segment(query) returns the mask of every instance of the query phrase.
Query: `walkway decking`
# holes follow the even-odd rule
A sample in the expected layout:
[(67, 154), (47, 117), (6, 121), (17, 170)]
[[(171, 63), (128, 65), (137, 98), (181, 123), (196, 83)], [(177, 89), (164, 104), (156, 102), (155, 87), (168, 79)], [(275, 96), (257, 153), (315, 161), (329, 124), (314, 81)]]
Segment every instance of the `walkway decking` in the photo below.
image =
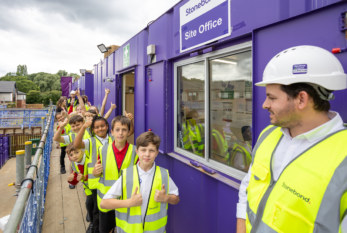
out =
[(54, 142), (50, 165), (50, 173), (47, 188), (44, 217), (42, 231), (44, 233), (58, 232), (65, 233), (85, 233), (89, 224), (86, 220), (85, 195), (82, 185), (78, 184), (75, 189), (69, 189), (69, 186), (67, 182), (67, 178), (70, 172), (70, 163), (66, 156), (65, 163), (67, 173), (63, 175), (60, 172), (60, 149), (56, 149), (56, 145)]
[[(44, 217), (42, 232), (45, 233), (85, 233), (89, 224), (86, 220), (85, 197), (82, 185), (79, 184), (75, 189), (69, 189), (67, 181), (67, 177), (69, 172), (69, 162), (67, 158), (65, 158), (65, 164), (67, 169), (67, 173), (63, 175), (60, 174), (60, 164), (59, 160), (60, 154), (60, 149), (56, 149), (56, 143), (54, 143), (51, 155), (50, 168), (50, 173), (47, 188)], [(15, 176), (16, 162), (15, 158), (11, 158), (0, 170), (0, 188), (1, 192), (0, 205), (0, 218), (10, 214), (15, 203), (16, 197), (15, 186), (9, 186), (7, 185), (15, 181)]]

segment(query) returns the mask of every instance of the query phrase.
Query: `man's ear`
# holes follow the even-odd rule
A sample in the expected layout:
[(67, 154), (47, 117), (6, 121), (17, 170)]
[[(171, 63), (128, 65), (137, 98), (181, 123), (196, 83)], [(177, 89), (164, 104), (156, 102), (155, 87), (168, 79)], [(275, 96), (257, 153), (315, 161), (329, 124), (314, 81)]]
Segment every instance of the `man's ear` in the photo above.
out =
[(302, 110), (303, 109), (309, 104), (310, 98), (310, 97), (306, 91), (300, 91), (296, 98), (297, 105), (298, 109)]

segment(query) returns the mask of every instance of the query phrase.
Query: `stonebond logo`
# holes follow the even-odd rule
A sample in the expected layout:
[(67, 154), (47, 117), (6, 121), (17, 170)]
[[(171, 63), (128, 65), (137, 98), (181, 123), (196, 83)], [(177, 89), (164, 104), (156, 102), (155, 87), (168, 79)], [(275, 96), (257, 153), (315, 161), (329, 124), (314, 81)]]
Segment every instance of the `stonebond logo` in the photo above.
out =
[(309, 197), (306, 197), (298, 192), (294, 189), (290, 187), (286, 184), (283, 181), (282, 187), (287, 190), (291, 193), (304, 201), (309, 204), (311, 204), (310, 199)]

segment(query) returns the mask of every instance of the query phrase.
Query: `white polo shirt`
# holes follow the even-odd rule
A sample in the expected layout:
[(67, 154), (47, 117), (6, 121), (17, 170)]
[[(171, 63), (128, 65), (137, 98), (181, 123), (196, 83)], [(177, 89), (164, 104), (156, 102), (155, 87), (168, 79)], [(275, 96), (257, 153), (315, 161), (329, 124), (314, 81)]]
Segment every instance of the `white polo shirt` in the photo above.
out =
[[(151, 189), (152, 185), (152, 181), (154, 176), (155, 168), (155, 163), (154, 163), (152, 168), (146, 172), (139, 167), (139, 165), (137, 165), (139, 175), (140, 187), (140, 192), (142, 196), (143, 200), (141, 207), (142, 223), (144, 219)], [(103, 198), (104, 199), (114, 199), (119, 198), (122, 194), (122, 181), (121, 183), (122, 177), (120, 177), (112, 186), (110, 189)], [(168, 194), (172, 194), (178, 196), (179, 194), (178, 189), (176, 185), (173, 181), (169, 175), (169, 189)]]

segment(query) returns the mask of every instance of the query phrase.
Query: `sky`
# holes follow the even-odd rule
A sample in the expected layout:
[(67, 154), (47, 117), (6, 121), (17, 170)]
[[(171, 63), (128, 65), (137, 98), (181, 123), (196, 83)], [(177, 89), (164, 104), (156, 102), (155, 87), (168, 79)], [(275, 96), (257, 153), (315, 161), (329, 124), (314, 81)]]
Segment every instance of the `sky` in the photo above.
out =
[(45, 72), (54, 74), (61, 70), (79, 74), (80, 69), (93, 70), (93, 65), (100, 62), (104, 55), (98, 50), (97, 45), (103, 43), (107, 46), (112, 45), (121, 45), (147, 26), (149, 22), (156, 19), (181, 0), (60, 0), (0, 0), (0, 78), (9, 72), (16, 72), (17, 65), (26, 65), (29, 73)]

